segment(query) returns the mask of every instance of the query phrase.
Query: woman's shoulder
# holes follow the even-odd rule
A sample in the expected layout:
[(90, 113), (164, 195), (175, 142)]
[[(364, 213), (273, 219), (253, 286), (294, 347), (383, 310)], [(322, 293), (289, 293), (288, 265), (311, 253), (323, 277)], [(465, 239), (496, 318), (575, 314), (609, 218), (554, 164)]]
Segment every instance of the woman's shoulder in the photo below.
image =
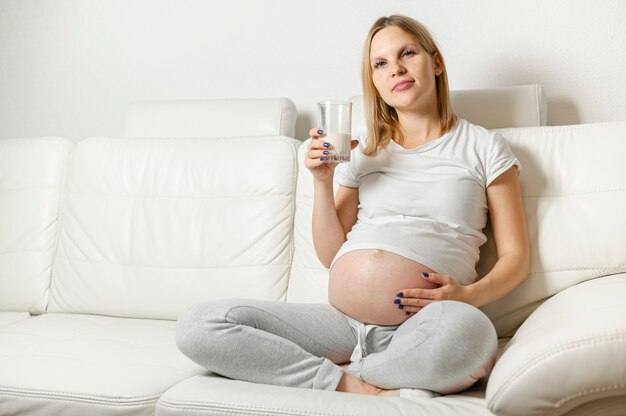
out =
[(498, 134), (480, 125), (471, 123), (468, 120), (459, 118), (457, 123), (457, 127), (461, 134), (474, 138), (481, 139), (487, 139), (495, 137)]
[(476, 150), (484, 152), (488, 152), (502, 140), (503, 140), (499, 133), (488, 129), (480, 125), (474, 124), (464, 119), (459, 119), (458, 124), (459, 137), (464, 144)]

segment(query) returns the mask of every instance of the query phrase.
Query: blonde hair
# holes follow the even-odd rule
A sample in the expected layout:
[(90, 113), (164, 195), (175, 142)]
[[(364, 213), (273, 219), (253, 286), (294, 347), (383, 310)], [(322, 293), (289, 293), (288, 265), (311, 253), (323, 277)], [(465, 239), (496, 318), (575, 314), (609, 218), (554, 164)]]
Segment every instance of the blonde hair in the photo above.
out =
[[(400, 15), (392, 15), (388, 17), (381, 17), (371, 27), (364, 44), (362, 56), (362, 68), (361, 72), (363, 91), (363, 98), (368, 139), (363, 152), (367, 155), (374, 155), (379, 147), (386, 145), (395, 136), (401, 145), (405, 141), (404, 133), (400, 127), (396, 110), (384, 102), (378, 92), (372, 80), (372, 69), (370, 61), (370, 50), (373, 37), (382, 29), (389, 26), (395, 26), (401, 29), (414, 38), (425, 51), (433, 58), (437, 53), (443, 62), (443, 57), (427, 28), (412, 18)], [(441, 135), (453, 129), (458, 119), (451, 106), (447, 76), (445, 65), (443, 65), (443, 71), (436, 78), (437, 109)]]

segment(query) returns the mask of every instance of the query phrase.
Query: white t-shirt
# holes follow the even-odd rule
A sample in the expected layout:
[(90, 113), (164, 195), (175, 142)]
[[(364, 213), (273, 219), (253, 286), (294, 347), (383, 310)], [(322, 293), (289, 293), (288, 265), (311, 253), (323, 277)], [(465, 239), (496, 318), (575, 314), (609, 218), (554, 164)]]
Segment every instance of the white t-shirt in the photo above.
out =
[(378, 150), (374, 157), (362, 154), (363, 141), (352, 151), (351, 162), (337, 165), (334, 178), (338, 185), (359, 188), (359, 200), (357, 220), (330, 266), (343, 254), (357, 249), (380, 249), (400, 255), (425, 265), (440, 274), (448, 275), (464, 286), (473, 283), (477, 277), (475, 267), (479, 259), (479, 247), (487, 241), (482, 231), (486, 224), (488, 211), (486, 189), (493, 180), (515, 164), (520, 175), (521, 165), (503, 138), (498, 134), (460, 119), (453, 130), (436, 139), (414, 149), (406, 149), (393, 141)]

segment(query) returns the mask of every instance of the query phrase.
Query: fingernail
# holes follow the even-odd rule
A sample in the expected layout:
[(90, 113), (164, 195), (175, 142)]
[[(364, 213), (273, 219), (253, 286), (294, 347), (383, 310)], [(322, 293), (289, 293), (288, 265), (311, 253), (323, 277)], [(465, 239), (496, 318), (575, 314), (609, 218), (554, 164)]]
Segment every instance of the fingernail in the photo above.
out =
[(399, 292), (395, 295), (398, 297), (402, 297), (404, 296), (403, 292)]
[(429, 277), (429, 273), (425, 272), (422, 272), (422, 274), (424, 278), (428, 278)]
[(393, 303), (396, 304), (400, 304), (401, 300), (399, 299), (395, 299)]
[(404, 305), (398, 305), (398, 308), (402, 310), (403, 308), (404, 310)]
[(326, 158), (322, 157), (321, 156), (320, 161), (324, 161), (324, 159)]
[(320, 135), (325, 133), (323, 131), (323, 129), (322, 131), (321, 129), (317, 131), (317, 134), (321, 134)]
[(331, 145), (327, 142), (326, 142), (322, 145), (325, 147), (329, 147)]
[(328, 152), (330, 151), (325, 150), (324, 152), (323, 150), (323, 154), (325, 154), (325, 155), (330, 153)]
[(410, 312), (405, 312), (406, 315), (410, 315)]

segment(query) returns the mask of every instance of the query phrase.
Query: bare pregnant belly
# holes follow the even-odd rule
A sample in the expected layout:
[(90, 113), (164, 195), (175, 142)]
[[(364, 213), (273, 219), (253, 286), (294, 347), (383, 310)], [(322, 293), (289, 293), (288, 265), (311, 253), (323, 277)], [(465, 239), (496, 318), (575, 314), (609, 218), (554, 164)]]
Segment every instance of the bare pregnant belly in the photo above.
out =
[(438, 286), (422, 278), (422, 272), (436, 272), (419, 263), (399, 255), (378, 249), (363, 249), (349, 252), (341, 256), (332, 267), (329, 278), (329, 303), (345, 314), (361, 322), (382, 325), (398, 325), (410, 317), (393, 302), (396, 298), (396, 293), (402, 289), (417, 288), (434, 288)]

